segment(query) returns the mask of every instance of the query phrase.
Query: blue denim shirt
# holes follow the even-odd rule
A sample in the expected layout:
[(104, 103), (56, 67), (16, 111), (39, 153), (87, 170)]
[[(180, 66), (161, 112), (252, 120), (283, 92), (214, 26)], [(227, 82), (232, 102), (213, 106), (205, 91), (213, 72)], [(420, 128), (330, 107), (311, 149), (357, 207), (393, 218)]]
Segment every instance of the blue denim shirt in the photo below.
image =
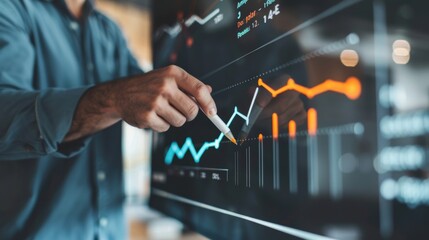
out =
[(84, 9), (84, 17), (80, 20), (75, 19), (68, 10), (63, 0), (0, 0), (0, 239), (125, 239), (125, 232), (122, 205), (124, 200), (121, 145), (121, 128), (119, 124), (84, 139), (65, 144), (61, 142), (70, 128), (75, 109), (81, 96), (87, 89), (95, 84), (133, 74), (142, 73), (137, 63), (130, 53), (119, 29), (114, 23), (95, 9), (92, 2), (86, 1)]

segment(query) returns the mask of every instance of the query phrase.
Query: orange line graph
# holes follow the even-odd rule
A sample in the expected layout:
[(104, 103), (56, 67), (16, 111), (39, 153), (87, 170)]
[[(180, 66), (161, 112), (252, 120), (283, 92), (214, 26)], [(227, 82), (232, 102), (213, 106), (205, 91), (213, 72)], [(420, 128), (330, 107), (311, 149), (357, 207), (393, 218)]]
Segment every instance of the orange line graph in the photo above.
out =
[(361, 91), (361, 83), (359, 79), (355, 77), (349, 77), (345, 82), (341, 82), (330, 79), (328, 79), (316, 86), (309, 88), (295, 83), (295, 81), (291, 78), (288, 79), (287, 84), (280, 88), (276, 90), (272, 88), (268, 85), (260, 78), (258, 81), (258, 85), (264, 88), (271, 93), (274, 98), (278, 95), (287, 91), (293, 90), (302, 94), (306, 96), (310, 99), (316, 96), (325, 92), (330, 91), (344, 94), (350, 99), (354, 100), (360, 97)]

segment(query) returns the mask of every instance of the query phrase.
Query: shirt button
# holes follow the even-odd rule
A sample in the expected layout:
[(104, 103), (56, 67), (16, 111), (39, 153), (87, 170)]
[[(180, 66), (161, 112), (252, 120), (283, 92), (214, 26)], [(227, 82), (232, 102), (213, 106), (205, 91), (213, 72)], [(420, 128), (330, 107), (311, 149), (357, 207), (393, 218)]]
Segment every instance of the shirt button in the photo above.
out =
[(108, 225), (108, 219), (106, 218), (100, 218), (99, 221), (99, 225), (102, 227), (107, 227)]
[(79, 28), (79, 24), (78, 23), (73, 21), (74, 22), (70, 22), (70, 25), (69, 25), (72, 30), (78, 30)]
[(92, 71), (94, 69), (94, 65), (92, 63), (88, 63), (87, 68), (88, 71)]
[(25, 144), (23, 147), (26, 152), (31, 152), (35, 150), (34, 147), (29, 144)]
[(104, 171), (99, 171), (97, 174), (97, 179), (100, 181), (104, 181), (106, 177), (106, 175)]

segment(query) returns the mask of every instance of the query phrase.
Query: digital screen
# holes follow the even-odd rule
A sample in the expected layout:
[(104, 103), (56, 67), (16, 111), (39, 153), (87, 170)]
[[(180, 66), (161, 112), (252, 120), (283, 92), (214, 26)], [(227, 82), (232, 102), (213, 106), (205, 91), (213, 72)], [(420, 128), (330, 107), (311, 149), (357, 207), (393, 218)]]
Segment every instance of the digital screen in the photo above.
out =
[(213, 239), (426, 239), (429, 234), (429, 180), (428, 176), (429, 116), (429, 17), (427, 13), (429, 5), (426, 1), (338, 0), (317, 1), (313, 0), (208, 0), (188, 1), (155, 0), (153, 4), (153, 40), (155, 68), (173, 64), (179, 66), (213, 88), (212, 95), (217, 105), (219, 115), (227, 124), (238, 140), (237, 146), (232, 143), (201, 113), (192, 121), (179, 128), (171, 128), (168, 132), (154, 135), (152, 162), (150, 206), (180, 220), (193, 229)]

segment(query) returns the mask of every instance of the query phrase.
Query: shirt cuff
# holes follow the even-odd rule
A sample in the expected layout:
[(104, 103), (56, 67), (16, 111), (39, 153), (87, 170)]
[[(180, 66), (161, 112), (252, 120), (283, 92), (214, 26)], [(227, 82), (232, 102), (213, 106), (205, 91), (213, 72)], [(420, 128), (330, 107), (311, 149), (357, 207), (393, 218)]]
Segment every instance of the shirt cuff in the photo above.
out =
[(37, 122), (41, 139), (44, 144), (44, 151), (48, 154), (58, 157), (70, 157), (81, 151), (87, 144), (89, 138), (86, 138), (68, 143), (62, 143), (71, 126), (76, 108), (82, 96), (91, 87), (85, 87), (67, 90), (61, 89), (51, 89), (40, 92), (36, 100), (35, 109)]

